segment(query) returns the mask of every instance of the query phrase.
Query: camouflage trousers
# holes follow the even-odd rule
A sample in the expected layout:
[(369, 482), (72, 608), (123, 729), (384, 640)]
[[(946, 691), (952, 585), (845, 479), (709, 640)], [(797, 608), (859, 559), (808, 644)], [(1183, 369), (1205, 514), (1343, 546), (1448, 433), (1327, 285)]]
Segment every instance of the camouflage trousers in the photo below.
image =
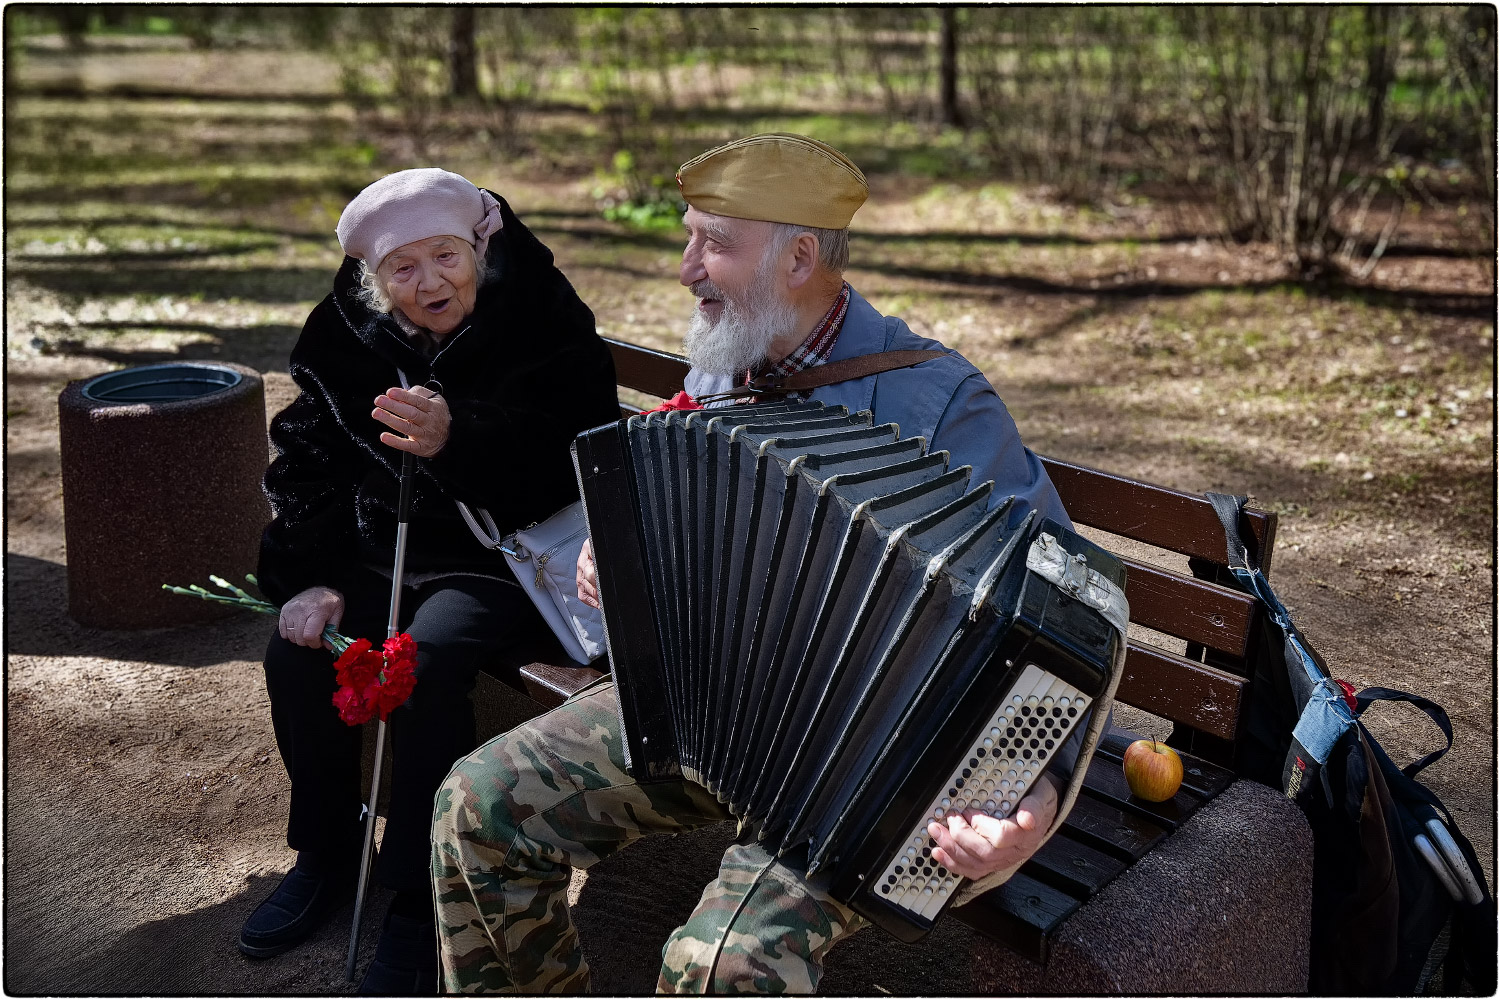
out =
[[(432, 863), (443, 988), (448, 992), (582, 993), (589, 988), (589, 971), (567, 906), (571, 868), (585, 868), (645, 835), (681, 832), (731, 818), (712, 794), (686, 779), (638, 783), (625, 772), (614, 687), (607, 681), (586, 690), (558, 708), (482, 746), (455, 766), (436, 796)], [(658, 992), (811, 993), (818, 987), (824, 956), (836, 942), (863, 927), (863, 920), (752, 845), (735, 844), (726, 851), (717, 878), (709, 884), (688, 921), (671, 935), (664, 948)]]

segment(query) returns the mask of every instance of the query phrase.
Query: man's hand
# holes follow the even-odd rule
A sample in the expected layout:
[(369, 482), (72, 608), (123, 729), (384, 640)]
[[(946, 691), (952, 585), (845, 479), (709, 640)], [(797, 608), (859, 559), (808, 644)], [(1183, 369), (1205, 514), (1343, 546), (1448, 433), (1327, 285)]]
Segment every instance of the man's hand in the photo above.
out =
[(375, 399), (371, 417), (400, 433), (381, 432), (380, 442), (400, 450), (410, 452), (420, 457), (432, 457), (442, 449), (447, 441), (451, 424), (451, 415), (446, 399), (423, 386), (413, 386), (410, 390), (394, 386)]
[(932, 856), (947, 869), (971, 880), (976, 880), (1029, 859), (1039, 847), (1056, 814), (1059, 798), (1058, 788), (1050, 775), (1043, 775), (1020, 801), (1011, 817), (999, 820), (972, 810), (946, 816), (946, 826), (936, 820), (928, 823), (928, 831), (937, 843)]
[(279, 634), (290, 642), (312, 648), (331, 647), (323, 638), (322, 633), (325, 627), (332, 626), (337, 629), (345, 609), (344, 597), (338, 592), (328, 587), (317, 586), (308, 589), (296, 595), (281, 608), (279, 620)]
[(593, 556), (591, 539), (586, 539), (580, 551), (576, 566), (576, 576), (575, 580), (579, 599), (585, 604), (595, 609), (600, 609), (595, 562)]

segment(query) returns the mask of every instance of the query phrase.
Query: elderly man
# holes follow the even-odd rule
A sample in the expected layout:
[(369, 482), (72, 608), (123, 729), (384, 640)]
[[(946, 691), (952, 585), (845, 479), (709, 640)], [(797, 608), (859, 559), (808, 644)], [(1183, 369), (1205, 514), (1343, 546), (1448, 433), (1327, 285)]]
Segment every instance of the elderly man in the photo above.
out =
[[(683, 831), (730, 818), (715, 796), (685, 778), (639, 784), (624, 769), (615, 688), (604, 680), (560, 707), (489, 743), (457, 765), (439, 792), (435, 819), (433, 870), (438, 911), (441, 974), (448, 991), (581, 992), (590, 979), (566, 905), (570, 869), (591, 864), (645, 835)], [(677, 178), (688, 206), (680, 280), (697, 300), (685, 344), (692, 367), (684, 386), (692, 396), (720, 393), (767, 371), (788, 374), (840, 359), (893, 350), (942, 348), (916, 335), (899, 319), (882, 316), (844, 281), (850, 219), (868, 193), (859, 168), (835, 149), (800, 135), (754, 135), (707, 152), (681, 167)], [(749, 841), (732, 845), (690, 919), (666, 942), (658, 988), (662, 992), (810, 992), (816, 989), (828, 948), (864, 925), (859, 916)], [(972, 465), (972, 483), (994, 480), (996, 498), (1014, 494), (1027, 506), (1067, 524), (1061, 502), (1036, 457), (1023, 446), (1004, 405), (979, 371), (951, 350), (918, 365), (814, 389), (810, 397), (872, 415), (951, 453), (951, 466)], [(1013, 819), (957, 815), (930, 827), (940, 863), (973, 881), (960, 902), (1001, 878), (1038, 849), (1057, 813), (1058, 786), (1048, 777), (1021, 801)], [(578, 569), (580, 596), (591, 602), (598, 597), (587, 547)]]

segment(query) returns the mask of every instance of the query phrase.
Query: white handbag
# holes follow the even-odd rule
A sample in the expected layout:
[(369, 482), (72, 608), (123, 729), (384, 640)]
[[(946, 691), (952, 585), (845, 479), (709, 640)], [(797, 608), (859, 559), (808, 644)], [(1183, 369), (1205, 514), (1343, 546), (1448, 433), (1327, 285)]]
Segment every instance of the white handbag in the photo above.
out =
[(603, 652), (603, 626), (600, 611), (585, 604), (578, 598), (576, 588), (576, 562), (588, 532), (581, 502), (574, 502), (540, 523), (501, 537), (494, 521), (486, 510), (458, 503), (460, 512), (481, 544), (505, 554), (507, 564), (572, 659), (582, 663), (589, 663)]

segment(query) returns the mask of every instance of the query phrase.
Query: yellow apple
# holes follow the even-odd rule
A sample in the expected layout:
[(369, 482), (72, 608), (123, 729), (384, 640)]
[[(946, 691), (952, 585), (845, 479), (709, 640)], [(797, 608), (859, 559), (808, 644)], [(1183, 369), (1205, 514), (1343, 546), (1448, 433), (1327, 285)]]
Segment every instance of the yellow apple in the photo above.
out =
[(1123, 771), (1132, 795), (1150, 802), (1163, 802), (1173, 797), (1180, 787), (1183, 776), (1183, 764), (1177, 752), (1165, 744), (1152, 739), (1141, 739), (1130, 744), (1123, 756)]

